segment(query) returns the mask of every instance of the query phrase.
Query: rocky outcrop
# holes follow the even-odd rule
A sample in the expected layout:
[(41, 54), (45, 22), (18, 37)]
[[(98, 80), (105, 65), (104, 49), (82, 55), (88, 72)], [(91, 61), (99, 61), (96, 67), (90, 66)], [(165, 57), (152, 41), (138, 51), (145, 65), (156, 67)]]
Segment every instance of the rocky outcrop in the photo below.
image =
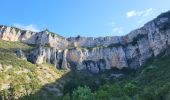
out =
[(2, 72), (3, 68), (1, 63), (0, 66), (0, 72)]
[(70, 46), (74, 46), (72, 45), (75, 44), (80, 47), (87, 47), (102, 46), (107, 46), (111, 44), (115, 43), (115, 44), (120, 42), (122, 38), (122, 37), (115, 36), (109, 37), (111, 36), (103, 37), (94, 38), (92, 37), (82, 37), (79, 36), (75, 37), (71, 37), (67, 39), (69, 41), (70, 45)]
[(58, 35), (47, 30), (45, 30), (41, 32), (35, 32), (24, 30), (19, 29), (14, 27), (11, 27), (0, 25), (0, 35), (1, 39), (9, 41), (18, 41), (33, 45), (44, 45), (56, 48), (57, 49), (63, 49), (67, 48), (68, 44), (67, 40), (65, 38)]
[(17, 49), (15, 52), (18, 57), (24, 60), (28, 60), (27, 59), (25, 56), (25, 55), (21, 49)]
[(34, 44), (38, 46), (38, 48), (27, 55), (27, 59), (32, 62), (38, 64), (45, 63), (49, 63), (54, 64), (57, 68), (68, 69), (84, 70), (88, 70), (94, 73), (97, 73), (106, 69), (110, 69), (114, 67), (121, 69), (125, 67), (129, 67), (135, 69), (139, 67), (145, 63), (147, 59), (157, 56), (169, 48), (170, 44), (170, 11), (162, 14), (153, 20), (149, 22), (139, 29), (135, 30), (124, 36), (117, 37), (113, 36), (114, 37), (101, 37), (97, 38), (87, 37), (89, 38), (77, 36), (77, 37), (64, 38), (60, 36), (56, 35), (52, 33), (47, 30), (40, 32), (33, 32), (21, 30), (12, 27), (0, 26), (0, 35), (3, 40), (18, 41), (24, 42), (28, 44)]

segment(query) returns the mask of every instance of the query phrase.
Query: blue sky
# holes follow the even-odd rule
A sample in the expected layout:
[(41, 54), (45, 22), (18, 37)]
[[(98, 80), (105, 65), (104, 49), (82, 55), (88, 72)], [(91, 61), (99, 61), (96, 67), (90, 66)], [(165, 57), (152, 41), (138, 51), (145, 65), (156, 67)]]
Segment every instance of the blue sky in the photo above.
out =
[(0, 24), (8, 25), (36, 31), (40, 31), (46, 28), (50, 29), (50, 30), (59, 34), (66, 37), (75, 36), (79, 35), (88, 37), (93, 36), (93, 37), (104, 36), (118, 36), (126, 34), (135, 29), (141, 27), (145, 23), (150, 20), (154, 18), (161, 13), (170, 10), (170, 0), (1, 0), (0, 7), (1, 11), (0, 20)]

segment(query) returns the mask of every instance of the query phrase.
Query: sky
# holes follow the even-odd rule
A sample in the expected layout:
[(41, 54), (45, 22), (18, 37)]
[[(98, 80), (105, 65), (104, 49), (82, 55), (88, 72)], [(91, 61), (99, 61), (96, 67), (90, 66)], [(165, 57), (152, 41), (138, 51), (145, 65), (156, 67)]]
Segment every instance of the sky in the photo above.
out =
[(19, 28), (24, 29), (35, 31), (41, 31), (47, 28), (51, 31), (66, 37), (71, 37), (79, 35), (81, 36), (90, 37), (116, 36), (124, 35), (135, 29), (140, 27), (160, 14), (169, 10), (170, 10), (170, 0), (0, 0), (0, 24), (3, 25), (14, 26)]

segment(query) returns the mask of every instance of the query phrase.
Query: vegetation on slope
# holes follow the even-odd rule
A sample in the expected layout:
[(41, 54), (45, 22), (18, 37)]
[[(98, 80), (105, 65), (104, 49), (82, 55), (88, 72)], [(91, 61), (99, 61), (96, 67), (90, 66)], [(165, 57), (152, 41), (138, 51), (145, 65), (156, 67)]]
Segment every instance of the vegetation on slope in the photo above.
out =
[(130, 74), (120, 79), (121, 78), (110, 80), (104, 85), (99, 87), (97, 90), (93, 91), (92, 92), (92, 88), (89, 89), (88, 85), (86, 86), (81, 86), (76, 89), (70, 94), (66, 94), (63, 98), (63, 100), (169, 100), (170, 98), (170, 57), (164, 57), (157, 59), (153, 59), (151, 60), (140, 69), (136, 71), (131, 71)]
[[(1, 99), (6, 99), (12, 100), (16, 99), (25, 100), (61, 100), (59, 99), (68, 100), (169, 100), (170, 98), (170, 56), (157, 58), (148, 61), (143, 67), (136, 71), (127, 69), (120, 70), (114, 69), (97, 74), (97, 75), (82, 71), (80, 72), (70, 72), (66, 74), (66, 71), (58, 70), (51, 65), (48, 64), (38, 65), (33, 64), (25, 60), (18, 58), (15, 53), (15, 50), (19, 48), (26, 52), (34, 48), (25, 44), (18, 42), (9, 42), (0, 40), (0, 91), (1, 89), (0, 95)], [(62, 98), (57, 96), (58, 88), (59, 86), (64, 94)], [(117, 77), (113, 75), (121, 75)]]
[[(33, 94), (37, 91), (41, 90), (42, 86), (43, 86), (46, 84), (54, 82), (67, 72), (63, 71), (60, 71), (55, 68), (51, 65), (46, 64), (40, 65), (36, 65), (29, 62), (25, 60), (18, 58), (15, 53), (15, 50), (19, 48), (23, 50), (24, 52), (28, 52), (30, 50), (34, 48), (28, 45), (18, 42), (11, 42), (0, 40), (0, 99), (9, 100), (13, 100), (23, 96)], [(42, 92), (47, 96), (49, 95), (52, 97), (49, 93)], [(54, 95), (53, 97), (56, 98), (58, 98)]]

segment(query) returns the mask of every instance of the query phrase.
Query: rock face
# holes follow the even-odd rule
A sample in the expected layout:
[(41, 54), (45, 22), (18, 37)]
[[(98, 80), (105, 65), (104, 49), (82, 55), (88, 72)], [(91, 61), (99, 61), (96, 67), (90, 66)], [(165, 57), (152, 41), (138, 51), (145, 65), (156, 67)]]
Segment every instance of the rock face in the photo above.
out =
[(25, 56), (25, 55), (21, 49), (17, 49), (15, 52), (18, 57), (24, 60), (28, 60), (27, 59)]
[(28, 44), (37, 45), (44, 45), (53, 47), (57, 49), (65, 49), (68, 45), (68, 43), (66, 39), (65, 38), (58, 35), (55, 35), (55, 33), (50, 32), (47, 30), (40, 32), (33, 32), (25, 30), (21, 30), (17, 28), (13, 27), (11, 27), (0, 25), (0, 36), (3, 40), (14, 41), (20, 41)]
[(3, 40), (14, 41), (20, 41), (29, 44), (33, 44), (38, 46), (38, 48), (26, 55), (27, 59), (32, 62), (37, 64), (48, 63), (54, 64), (57, 68), (68, 69), (84, 70), (88, 70), (94, 73), (97, 73), (106, 69), (110, 69), (114, 67), (121, 69), (127, 67), (135, 69), (139, 67), (145, 63), (147, 59), (156, 56), (160, 55), (162, 53), (170, 47), (170, 11), (160, 15), (153, 20), (149, 22), (139, 29), (135, 30), (124, 36), (116, 37), (118, 36), (108, 37), (101, 37), (97, 38), (87, 37), (89, 38), (77, 36), (77, 37), (64, 38), (46, 30), (41, 32), (33, 32), (29, 31), (21, 30), (17, 28), (4, 26), (0, 26), (0, 35)]

